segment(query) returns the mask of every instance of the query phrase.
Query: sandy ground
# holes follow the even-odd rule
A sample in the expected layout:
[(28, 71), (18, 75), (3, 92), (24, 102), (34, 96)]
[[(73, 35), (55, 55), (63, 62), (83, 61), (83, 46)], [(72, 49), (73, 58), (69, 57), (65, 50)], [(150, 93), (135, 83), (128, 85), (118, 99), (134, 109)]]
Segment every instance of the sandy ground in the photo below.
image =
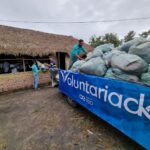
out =
[(142, 149), (141, 147), (109, 125), (86, 110), (82, 107), (74, 108), (68, 105), (63, 96), (59, 93), (57, 88), (53, 89), (46, 87), (36, 91), (32, 90), (32, 89), (0, 95), (0, 150), (81, 150), (101, 150), (105, 149), (118, 150), (138, 150)]

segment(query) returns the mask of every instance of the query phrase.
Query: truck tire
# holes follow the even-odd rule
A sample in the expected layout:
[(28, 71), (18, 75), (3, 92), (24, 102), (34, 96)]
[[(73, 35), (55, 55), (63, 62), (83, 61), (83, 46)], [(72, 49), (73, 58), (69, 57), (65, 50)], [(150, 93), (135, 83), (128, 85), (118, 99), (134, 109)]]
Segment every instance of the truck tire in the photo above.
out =
[(69, 105), (75, 108), (76, 107), (78, 106), (78, 103), (77, 103), (73, 100), (70, 98), (68, 96), (66, 100)]

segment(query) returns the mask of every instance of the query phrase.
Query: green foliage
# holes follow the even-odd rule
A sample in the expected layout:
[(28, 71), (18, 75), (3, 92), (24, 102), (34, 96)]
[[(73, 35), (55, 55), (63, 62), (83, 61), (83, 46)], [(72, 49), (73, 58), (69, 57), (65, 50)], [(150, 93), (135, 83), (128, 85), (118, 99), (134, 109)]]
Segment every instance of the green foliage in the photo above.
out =
[(127, 33), (128, 34), (124, 36), (124, 42), (129, 42), (127, 41), (133, 40), (136, 34), (136, 32), (134, 31), (130, 31)]
[(105, 42), (106, 43), (110, 43), (114, 44), (115, 47), (119, 46), (121, 44), (121, 40), (120, 42), (118, 35), (113, 33), (106, 33), (103, 39)]
[(7, 144), (6, 140), (2, 139), (0, 139), (0, 150), (6, 150), (7, 148)]
[(96, 47), (100, 45), (105, 44), (103, 40), (103, 37), (101, 36), (96, 37), (95, 35), (91, 37), (89, 43), (91, 46)]
[(33, 113), (37, 113), (39, 111), (36, 107), (34, 110), (33, 108)]
[(103, 44), (110, 43), (114, 44), (114, 46), (119, 46), (121, 44), (121, 40), (119, 40), (119, 36), (118, 38), (117, 34), (111, 33), (107, 33), (103, 36), (98, 36), (98, 37), (94, 35), (95, 36), (92, 36), (89, 42), (90, 45), (94, 47), (96, 47)]
[(147, 31), (145, 31), (138, 35), (141, 37), (146, 38), (149, 36), (150, 36), (150, 29)]
[[(115, 47), (119, 46), (123, 41), (126, 42), (127, 42), (134, 39), (136, 34), (136, 32), (134, 31), (130, 31), (126, 34), (128, 35), (125, 35), (123, 39), (119, 39), (118, 35), (114, 33), (106, 33), (105, 35), (101, 36), (97, 36), (95, 35), (90, 38), (89, 44), (94, 47), (96, 47), (103, 44), (110, 43), (114, 44)], [(147, 38), (150, 37), (150, 29), (147, 31), (145, 31), (140, 34), (139, 33), (139, 37)]]

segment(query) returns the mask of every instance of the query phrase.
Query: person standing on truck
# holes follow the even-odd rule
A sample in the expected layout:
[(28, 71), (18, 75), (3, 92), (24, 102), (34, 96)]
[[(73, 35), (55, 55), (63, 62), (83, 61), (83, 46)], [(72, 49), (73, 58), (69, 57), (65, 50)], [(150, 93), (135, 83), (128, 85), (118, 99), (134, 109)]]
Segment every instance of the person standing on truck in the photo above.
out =
[(84, 42), (81, 38), (78, 42), (78, 44), (75, 44), (73, 48), (70, 53), (70, 64), (68, 69), (71, 69), (72, 65), (78, 60), (82, 60), (86, 55), (86, 50), (84, 46), (83, 47), (84, 43)]
[(39, 73), (40, 71), (38, 66), (36, 60), (33, 60), (33, 63), (31, 67), (32, 68), (32, 72), (34, 79), (34, 84), (33, 85), (35, 90), (39, 89), (38, 88), (39, 80)]

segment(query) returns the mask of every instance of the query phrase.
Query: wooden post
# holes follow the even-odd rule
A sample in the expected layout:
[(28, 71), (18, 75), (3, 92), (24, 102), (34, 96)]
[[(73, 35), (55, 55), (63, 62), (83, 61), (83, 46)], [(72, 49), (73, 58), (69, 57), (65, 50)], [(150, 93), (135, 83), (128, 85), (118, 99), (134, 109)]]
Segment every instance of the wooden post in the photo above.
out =
[(23, 57), (23, 69), (24, 73), (26, 70), (25, 65), (25, 61)]
[(59, 67), (60, 69), (60, 52), (58, 52), (58, 57)]
[(60, 67), (60, 52), (57, 52), (57, 57), (58, 63), (57, 64), (59, 69)]

